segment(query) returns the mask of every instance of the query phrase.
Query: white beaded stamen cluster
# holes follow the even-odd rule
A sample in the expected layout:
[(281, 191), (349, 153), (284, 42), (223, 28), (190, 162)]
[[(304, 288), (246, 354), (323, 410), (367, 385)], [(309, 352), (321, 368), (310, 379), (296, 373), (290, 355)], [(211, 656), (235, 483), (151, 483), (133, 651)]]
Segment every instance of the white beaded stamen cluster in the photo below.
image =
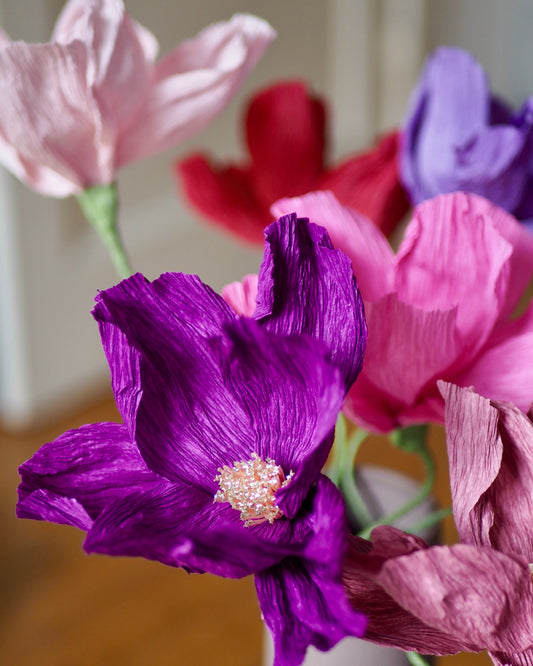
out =
[(276, 519), (281, 518), (284, 514), (275, 503), (275, 497), (277, 490), (288, 485), (293, 475), (292, 471), (286, 478), (282, 468), (269, 458), (264, 461), (254, 452), (250, 460), (235, 462), (232, 468), (226, 465), (218, 469), (219, 473), (215, 478), (219, 485), (219, 489), (214, 497), (214, 502), (228, 502), (232, 507), (240, 512), (240, 516), (246, 527), (263, 523), (267, 521), (272, 524)]

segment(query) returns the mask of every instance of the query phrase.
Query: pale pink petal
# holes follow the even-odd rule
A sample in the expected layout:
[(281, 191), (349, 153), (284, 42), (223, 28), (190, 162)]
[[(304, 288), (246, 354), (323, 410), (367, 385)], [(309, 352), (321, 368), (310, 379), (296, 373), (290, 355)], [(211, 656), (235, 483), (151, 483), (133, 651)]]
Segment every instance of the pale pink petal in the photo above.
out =
[(356, 211), (341, 205), (331, 192), (315, 192), (299, 197), (282, 199), (274, 204), (271, 209), (274, 217), (296, 212), (299, 217), (307, 217), (313, 222), (326, 228), (334, 246), (342, 251), (349, 257), (362, 294), (365, 301), (373, 301), (392, 291), (393, 279), (394, 254), (385, 236), (371, 221)]
[(245, 275), (241, 282), (234, 282), (229, 284), (222, 288), (221, 294), (224, 299), (236, 313), (240, 316), (252, 317), (256, 308), (256, 300), (258, 288), (258, 276), (255, 274)]
[[(368, 326), (368, 340), (362, 372), (350, 391), (345, 404), (345, 411), (359, 423), (361, 415), (368, 423), (371, 413), (377, 408), (373, 404), (380, 395), (377, 403), (380, 412), (384, 410), (394, 417), (393, 428), (402, 425), (402, 411), (418, 404), (421, 411), (419, 421), (429, 421), (428, 415), (424, 414), (423, 405), (437, 393), (436, 380), (461, 361), (463, 346), (456, 333), (456, 309), (427, 311), (400, 302), (394, 293), (374, 303), (366, 303), (366, 315)], [(372, 430), (383, 430), (381, 419), (372, 425)], [(369, 389), (369, 384), (374, 388), (374, 395)]]
[(115, 144), (119, 135), (129, 123), (148, 96), (154, 73), (153, 62), (158, 50), (156, 39), (126, 15), (122, 0), (92, 0), (88, 3), (72, 2), (64, 11), (57, 24), (54, 36), (59, 42), (70, 43), (75, 40), (81, 40), (87, 49), (87, 68), (86, 79), (99, 111), (101, 122), (99, 141), (100, 160), (109, 164), (109, 168), (114, 168), (115, 154)]
[(480, 396), (471, 389), (462, 389), (449, 384), (441, 384), (440, 388), (446, 400), (446, 427), (454, 514), (460, 537), (463, 542), (489, 546), (507, 553), (520, 555), (530, 563), (533, 559), (533, 530), (530, 519), (533, 514), (533, 424), (525, 414), (509, 403), (491, 401)]
[(480, 394), (498, 400), (505, 400), (513, 403), (526, 413), (533, 401), (533, 306), (531, 306), (521, 318), (502, 324), (495, 329), (486, 346), (472, 364), (453, 378), (454, 383), (464, 386), (473, 386)]
[[(79, 41), (65, 47), (59, 44), (41, 45), (27, 45), (18, 41), (0, 50), (0, 97), (10, 102), (0, 105), (0, 150), (6, 158), (5, 163), (24, 181), (42, 193), (60, 196), (76, 192), (88, 185), (109, 182), (113, 179), (113, 171), (100, 165), (96, 144), (98, 133), (98, 114), (86, 85), (85, 76), (87, 62), (85, 49)], [(6, 143), (13, 148), (6, 150)]]
[(11, 42), (11, 40), (9, 36), (5, 31), (0, 28), (0, 48), (2, 48), (5, 46), (9, 45)]
[(228, 103), (275, 36), (275, 32), (267, 22), (251, 15), (237, 14), (228, 22), (215, 24), (205, 29), (195, 38), (184, 42), (156, 65), (154, 84), (148, 99), (132, 120), (129, 129), (119, 141), (117, 149), (117, 167), (132, 161), (169, 148), (178, 142), (198, 131)]
[[(94, 38), (91, 18), (95, 15), (100, 17), (99, 22), (111, 24), (120, 24), (124, 15), (124, 6), (122, 0), (70, 0), (64, 7), (56, 22), (51, 41), (67, 44), (77, 38), (88, 45), (92, 43), (96, 50), (101, 50), (100, 56), (96, 55), (98, 60), (105, 59), (106, 41), (109, 45), (109, 39), (100, 40)], [(150, 31), (128, 17), (131, 28), (142, 47), (147, 61), (154, 62), (159, 49), (157, 41)]]
[[(455, 193), (436, 197), (417, 206), (413, 219), (409, 225), (397, 256), (396, 286), (399, 298), (403, 301), (424, 309), (441, 310), (457, 307), (457, 333), (462, 336), (465, 351), (471, 358), (486, 340), (507, 301), (510, 275), (510, 260), (513, 248), (493, 226), (491, 216), (496, 207), (480, 197), (463, 193)], [(509, 223), (514, 219), (507, 215)], [(533, 253), (530, 260), (533, 266)]]

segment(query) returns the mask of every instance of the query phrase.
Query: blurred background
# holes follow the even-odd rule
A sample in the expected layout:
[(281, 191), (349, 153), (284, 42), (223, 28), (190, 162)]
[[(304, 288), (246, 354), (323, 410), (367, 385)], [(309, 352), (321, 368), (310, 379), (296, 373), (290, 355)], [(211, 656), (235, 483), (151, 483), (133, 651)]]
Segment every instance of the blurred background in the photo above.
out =
[[(69, 528), (15, 521), (16, 467), (46, 441), (84, 422), (118, 419), (109, 394), (107, 368), (90, 310), (96, 292), (115, 283), (117, 279), (92, 229), (84, 222), (75, 199), (55, 200), (32, 193), (1, 168), (0, 177), (0, 489), (2, 528), (0, 626), (0, 663), (9, 666), (44, 664), (57, 666), (203, 664), (260, 665), (261, 625), (251, 580), (236, 582), (187, 575), (151, 563), (86, 557), (81, 550), (82, 535)], [(193, 272), (217, 289), (249, 272), (256, 272), (262, 255), (196, 218), (177, 193), (170, 167), (175, 159), (199, 148), (223, 160), (243, 156), (241, 125), (243, 105), (253, 91), (279, 80), (301, 78), (330, 101), (330, 156), (336, 158), (369, 146), (380, 132), (401, 125), (407, 101), (426, 55), (439, 45), (459, 45), (470, 51), (488, 71), (493, 89), (517, 105), (533, 91), (533, 64), (529, 50), (533, 18), (532, 0), (197, 0), (125, 0), (127, 11), (157, 36), (163, 54), (213, 21), (228, 19), (234, 12), (251, 12), (268, 20), (279, 34), (232, 103), (205, 130), (172, 151), (125, 168), (119, 173), (120, 227), (134, 267), (152, 279), (164, 271)], [(14, 40), (47, 41), (63, 2), (59, 0), (0, 0), (0, 24)], [(439, 492), (446, 496), (445, 455), (437, 432), (434, 443), (444, 469)], [(485, 657), (468, 656), (466, 664), (488, 663)]]

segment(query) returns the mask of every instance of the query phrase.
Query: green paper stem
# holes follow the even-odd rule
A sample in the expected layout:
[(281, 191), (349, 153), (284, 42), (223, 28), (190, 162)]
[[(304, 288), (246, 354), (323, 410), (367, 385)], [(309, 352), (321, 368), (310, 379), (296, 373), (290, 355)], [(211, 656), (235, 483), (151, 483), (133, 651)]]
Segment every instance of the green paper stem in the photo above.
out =
[(346, 445), (347, 429), (345, 416), (341, 412), (338, 417), (335, 430), (335, 437), (331, 453), (331, 457), (324, 471), (326, 475), (338, 488), (340, 485), (340, 479), (344, 461), (344, 456)]
[(364, 430), (358, 428), (354, 433), (346, 445), (340, 480), (340, 489), (349, 510), (359, 525), (367, 525), (372, 521), (372, 517), (357, 485), (354, 473), (355, 461), (357, 454), (362, 443), (369, 434)]
[(452, 507), (447, 507), (436, 511), (427, 516), (419, 521), (410, 525), (405, 531), (412, 533), (417, 533), (435, 525), (439, 523), (444, 519), (451, 515), (452, 511)]
[(84, 216), (96, 231), (107, 251), (114, 267), (121, 279), (131, 276), (133, 272), (120, 237), (117, 224), (118, 202), (118, 195), (115, 183), (108, 185), (97, 185), (84, 190), (77, 198)]
[(430, 666), (429, 662), (416, 652), (405, 652), (406, 657), (409, 662), (412, 666)]

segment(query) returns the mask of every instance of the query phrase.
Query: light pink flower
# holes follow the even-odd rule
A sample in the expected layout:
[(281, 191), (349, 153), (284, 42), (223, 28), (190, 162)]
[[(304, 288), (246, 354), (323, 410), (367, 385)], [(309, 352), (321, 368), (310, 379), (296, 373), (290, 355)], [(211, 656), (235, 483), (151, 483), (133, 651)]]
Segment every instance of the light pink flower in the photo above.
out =
[(219, 112), (235, 93), (276, 34), (267, 22), (250, 15), (235, 15), (229, 22), (213, 24), (156, 62), (158, 46), (154, 36), (127, 15), (121, 0), (70, 0), (59, 17), (50, 44), (11, 42), (3, 35), (0, 40), (0, 161), (24, 182), (43, 194), (63, 197), (94, 185), (112, 183), (117, 169), (133, 161), (169, 148), (200, 129)]
[(313, 193), (302, 197), (282, 200), (273, 206), (275, 216), (294, 211), (327, 229), (334, 245), (349, 256), (363, 296), (368, 326), (368, 344), (362, 372), (345, 402), (345, 412), (358, 423), (374, 431), (387, 431), (416, 422), (443, 421), (444, 405), (435, 382), (440, 378), (463, 386), (474, 385), (479, 392), (491, 398), (509, 400), (526, 411), (533, 398), (533, 306), (520, 319), (512, 320), (512, 314), (533, 273), (533, 237), (509, 214), (479, 196), (460, 193), (439, 196), (418, 206), (396, 256), (381, 232), (363, 216), (340, 205), (331, 193)]

